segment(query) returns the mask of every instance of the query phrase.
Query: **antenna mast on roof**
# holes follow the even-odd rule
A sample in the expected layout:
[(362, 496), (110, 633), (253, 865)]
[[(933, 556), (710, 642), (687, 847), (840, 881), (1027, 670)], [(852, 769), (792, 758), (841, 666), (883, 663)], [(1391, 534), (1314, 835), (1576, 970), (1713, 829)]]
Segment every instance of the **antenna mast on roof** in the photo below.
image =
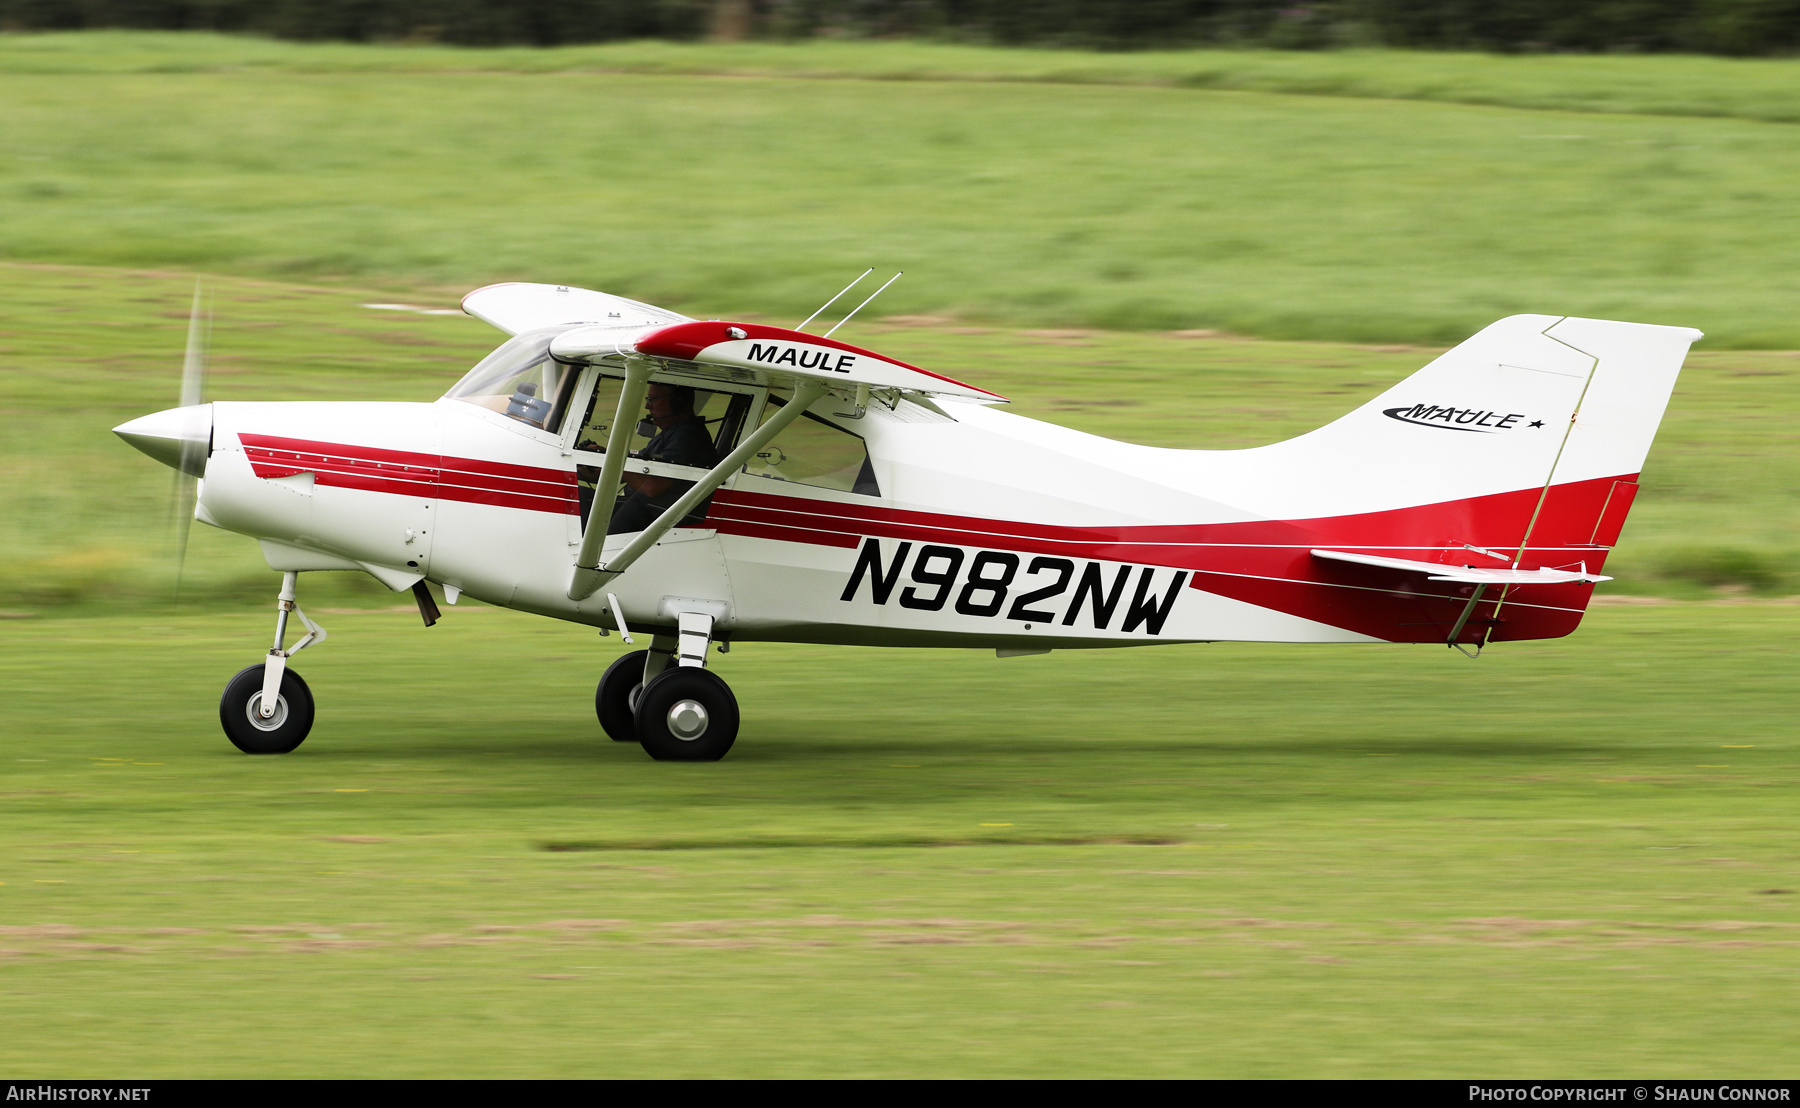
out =
[(868, 298), (840, 320), (831, 330), (826, 332), (823, 337), (828, 337), (847, 322), (864, 307), (883, 292), (886, 288), (903, 275), (903, 271), (899, 271)]
[(869, 267), (857, 278), (794, 328), (796, 331), (801, 330), (833, 303), (848, 292), (863, 279), (873, 272), (873, 267)]

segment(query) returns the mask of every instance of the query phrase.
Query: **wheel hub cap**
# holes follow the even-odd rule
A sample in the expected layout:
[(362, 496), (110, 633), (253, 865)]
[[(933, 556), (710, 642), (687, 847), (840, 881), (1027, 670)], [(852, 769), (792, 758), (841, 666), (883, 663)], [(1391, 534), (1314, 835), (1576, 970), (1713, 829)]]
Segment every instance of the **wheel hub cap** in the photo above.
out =
[(259, 690), (251, 696), (246, 707), (246, 714), (251, 724), (258, 730), (267, 732), (279, 729), (286, 721), (288, 714), (288, 708), (284, 697), (277, 696), (274, 715), (264, 719), (260, 713), (262, 702), (262, 694)]
[(667, 718), (669, 730), (675, 737), (684, 741), (693, 741), (703, 736), (707, 729), (709, 718), (704, 706), (692, 699), (685, 699), (678, 702), (670, 708)]

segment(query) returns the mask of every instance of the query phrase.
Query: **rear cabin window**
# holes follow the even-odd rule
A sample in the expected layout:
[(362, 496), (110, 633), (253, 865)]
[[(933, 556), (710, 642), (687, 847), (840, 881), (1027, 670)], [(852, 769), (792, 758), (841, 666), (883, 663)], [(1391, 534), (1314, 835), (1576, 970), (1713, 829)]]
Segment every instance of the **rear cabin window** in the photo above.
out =
[(445, 396), (483, 407), (536, 429), (556, 432), (561, 426), (580, 368), (554, 360), (549, 353), (549, 344), (560, 328), (519, 334), (479, 362)]
[[(864, 439), (807, 412), (784, 430), (770, 443), (751, 458), (746, 471), (755, 476), (870, 496), (879, 496), (880, 492)], [(784, 399), (771, 392), (764, 416), (764, 421), (786, 404)]]

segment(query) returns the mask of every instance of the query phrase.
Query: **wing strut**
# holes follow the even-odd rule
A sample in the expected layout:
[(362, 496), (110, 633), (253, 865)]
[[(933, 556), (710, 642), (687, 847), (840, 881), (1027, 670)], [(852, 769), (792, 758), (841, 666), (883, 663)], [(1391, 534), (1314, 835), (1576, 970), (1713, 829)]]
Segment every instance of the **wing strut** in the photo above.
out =
[(596, 567), (606, 537), (613, 507), (614, 493), (620, 482), (631, 431), (636, 426), (638, 409), (642, 406), (653, 366), (649, 359), (629, 356), (626, 360), (626, 377), (613, 421), (609, 429), (602, 469), (598, 479), (577, 560), (576, 585), (572, 585), (569, 594), (571, 599), (584, 599), (600, 586), (598, 580), (578, 593), (576, 589), (584, 580), (585, 567)]
[[(609, 432), (607, 456), (596, 491), (573, 579), (567, 595), (573, 600), (581, 601), (621, 574), (758, 451), (824, 395), (828, 387), (822, 382), (800, 382), (792, 400), (761, 425), (603, 567), (599, 565), (599, 554), (605, 540), (608, 521), (600, 518), (602, 512), (611, 512), (611, 492), (619, 480), (624, 458), (623, 424), (627, 414), (635, 414), (635, 406), (641, 403), (650, 370), (648, 359), (631, 358), (627, 364), (627, 383), (621, 395), (620, 412)], [(625, 406), (628, 393), (634, 395), (629, 413)]]
[(1472, 655), (1458, 641), (1460, 635), (1482, 598), (1487, 587), (1485, 583), (1475, 587), (1469, 600), (1459, 615), (1446, 639), (1446, 644), (1471, 657), (1478, 657), (1485, 642), (1485, 635), (1483, 642), (1476, 645), (1475, 651)]

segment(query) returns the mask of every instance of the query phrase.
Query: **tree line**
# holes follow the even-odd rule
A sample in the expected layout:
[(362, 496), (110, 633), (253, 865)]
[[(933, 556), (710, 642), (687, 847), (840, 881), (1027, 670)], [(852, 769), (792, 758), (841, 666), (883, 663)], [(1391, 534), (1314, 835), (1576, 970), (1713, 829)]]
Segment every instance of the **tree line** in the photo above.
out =
[(1745, 55), (1787, 54), (1800, 50), (1800, 0), (1175, 0), (0, 0), (0, 31), (100, 28), (187, 29), (264, 34), (287, 38), (362, 41), (432, 41), (464, 45), (554, 45), (638, 38), (799, 40), (815, 37), (908, 37), (993, 44), (1112, 49), (1235, 46), (1311, 49), (1368, 46), (1519, 52), (1676, 52)]

